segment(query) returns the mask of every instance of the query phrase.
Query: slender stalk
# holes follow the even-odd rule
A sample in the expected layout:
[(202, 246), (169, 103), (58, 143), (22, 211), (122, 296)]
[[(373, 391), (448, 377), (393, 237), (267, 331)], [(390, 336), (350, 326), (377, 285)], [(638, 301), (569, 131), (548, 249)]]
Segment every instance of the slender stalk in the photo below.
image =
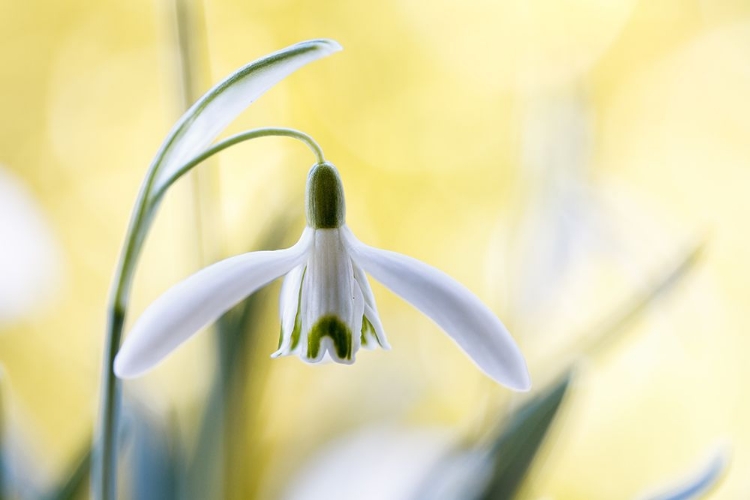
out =
[[(173, 19), (177, 57), (176, 79), (181, 90), (178, 94), (180, 114), (188, 110), (191, 104), (200, 98), (200, 90), (206, 82), (207, 69), (209, 65), (203, 7), (200, 0), (173, 0), (171, 12)], [(217, 230), (218, 182), (214, 169), (198, 171), (191, 175), (188, 181), (193, 195), (191, 201), (195, 221), (194, 242), (199, 262), (203, 264), (217, 255), (220, 238)]]
[[(321, 148), (310, 136), (296, 130), (283, 128), (263, 128), (237, 134), (208, 149), (183, 166), (152, 194), (152, 189), (158, 169), (154, 167), (150, 170), (138, 196), (125, 239), (125, 247), (118, 264), (110, 293), (107, 327), (105, 334), (105, 357), (103, 367), (102, 398), (97, 430), (98, 438), (94, 440), (94, 459), (92, 467), (92, 497), (97, 500), (114, 500), (116, 491), (117, 440), (120, 412), (121, 386), (113, 371), (114, 360), (121, 344), (123, 328), (127, 313), (129, 298), (137, 262), (150, 226), (159, 204), (168, 187), (188, 171), (217, 153), (233, 145), (259, 137), (276, 136), (292, 137), (306, 143), (315, 154), (318, 162), (325, 162)], [(161, 158), (157, 158), (154, 165), (158, 165)]]
[(279, 127), (265, 127), (251, 130), (236, 134), (216, 144), (199, 155), (176, 171), (176, 172), (156, 193), (155, 197), (160, 198), (169, 187), (178, 179), (187, 172), (210, 157), (227, 148), (242, 142), (257, 138), (273, 136), (294, 138), (306, 144), (315, 155), (317, 164), (326, 162), (322, 149), (312, 137), (295, 129)]

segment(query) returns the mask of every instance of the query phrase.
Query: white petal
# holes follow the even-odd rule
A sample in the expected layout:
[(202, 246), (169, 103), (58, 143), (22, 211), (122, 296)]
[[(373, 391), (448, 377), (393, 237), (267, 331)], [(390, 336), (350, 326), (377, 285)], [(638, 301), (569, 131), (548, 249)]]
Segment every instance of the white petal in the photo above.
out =
[[(305, 278), (302, 285), (301, 311), (302, 329), (299, 354), (303, 360), (313, 363), (320, 362), (327, 351), (334, 361), (349, 364), (353, 362), (360, 343), (360, 333), (364, 308), (364, 299), (361, 291), (354, 278), (352, 261), (344, 247), (339, 229), (316, 229), (314, 233), (314, 243), (310, 251)], [(318, 352), (308, 352), (308, 341), (311, 330), (325, 317), (333, 317), (342, 323), (349, 331), (351, 346), (350, 357), (339, 356), (334, 349), (333, 339), (325, 335), (321, 340)]]
[(199, 154), (246, 108), (266, 91), (298, 69), (309, 63), (340, 50), (341, 46), (335, 41), (322, 39), (302, 42), (268, 55), (241, 68), (213, 87), (183, 115), (170, 133), (156, 157), (153, 168), (158, 168), (152, 192), (169, 182), (181, 166)]
[(115, 360), (114, 370), (118, 377), (131, 378), (140, 375), (153, 367), (178, 346), (203, 327), (212, 322), (237, 303), (260, 288), (286, 273), (304, 261), (311, 242), (311, 231), (306, 229), (298, 242), (292, 247), (284, 250), (255, 252), (229, 258), (202, 270), (171, 288), (150, 305), (138, 320), (125, 341)]
[(284, 354), (288, 354), (299, 306), (302, 280), (305, 273), (306, 266), (304, 264), (296, 267), (288, 273), (284, 280), (282, 285), (279, 304), (280, 308), (281, 330), (281, 336), (282, 340), (277, 351), (271, 357), (277, 357)]
[(366, 275), (364, 271), (360, 266), (355, 264), (353, 265), (354, 277), (359, 284), (363, 294), (365, 302), (365, 304), (371, 307), (373, 311), (377, 312), (377, 309), (373, 293), (368, 281)]
[(346, 245), (354, 260), (376, 279), (424, 313), (453, 338), (478, 366), (490, 377), (514, 390), (524, 391), (530, 389), (530, 379), (523, 356), (510, 334), (497, 317), (474, 295), (465, 287), (442, 272), (411, 257), (367, 246), (357, 240), (345, 226), (341, 229)]

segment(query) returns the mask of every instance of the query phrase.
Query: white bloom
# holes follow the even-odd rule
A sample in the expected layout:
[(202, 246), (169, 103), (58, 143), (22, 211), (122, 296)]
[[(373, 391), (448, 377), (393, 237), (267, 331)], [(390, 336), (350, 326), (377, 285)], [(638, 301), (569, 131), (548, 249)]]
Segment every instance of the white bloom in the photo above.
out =
[(383, 500), (409, 500), (434, 497), (421, 497), (432, 474), (437, 471), (443, 473), (451, 461), (458, 435), (449, 428), (410, 428), (387, 424), (363, 428), (339, 437), (328, 443), (306, 461), (299, 471), (289, 476), (284, 493), (279, 496), (285, 500)]
[(513, 339), (498, 318), (469, 290), (440, 271), (410, 257), (368, 246), (357, 240), (344, 222), (345, 210), (343, 189), (336, 168), (328, 162), (313, 166), (307, 180), (307, 213), (308, 225), (297, 243), (289, 249), (248, 253), (221, 261), (197, 273), (170, 289), (150, 306), (136, 323), (116, 358), (114, 368), (117, 375), (123, 378), (135, 377), (149, 370), (180, 344), (247, 296), (281, 276), (285, 276), (280, 299), (281, 325), (281, 342), (275, 356), (295, 354), (306, 362), (315, 363), (327, 358), (340, 363), (352, 364), (360, 347), (373, 348), (377, 345), (389, 348), (365, 272), (422, 311), (455, 340), (483, 371), (498, 382), (517, 390), (529, 390), (530, 382), (524, 359)]

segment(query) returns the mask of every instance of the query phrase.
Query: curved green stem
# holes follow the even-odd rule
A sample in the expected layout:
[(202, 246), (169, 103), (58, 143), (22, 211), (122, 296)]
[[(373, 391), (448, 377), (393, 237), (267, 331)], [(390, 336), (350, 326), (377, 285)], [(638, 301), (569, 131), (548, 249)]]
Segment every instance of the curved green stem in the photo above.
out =
[(178, 179), (193, 168), (207, 159), (221, 151), (227, 148), (242, 142), (261, 137), (276, 136), (288, 137), (293, 138), (305, 143), (315, 155), (317, 163), (325, 163), (325, 158), (322, 149), (312, 137), (304, 133), (291, 128), (275, 127), (268, 127), (249, 130), (230, 137), (216, 144), (199, 155), (176, 171), (174, 175), (167, 180), (155, 193), (155, 198), (161, 198), (168, 188)]
[(291, 137), (304, 142), (315, 154), (318, 163), (323, 163), (325, 159), (321, 148), (310, 136), (294, 129), (273, 127), (256, 129), (238, 134), (218, 143), (186, 163), (152, 193), (161, 158), (157, 157), (139, 193), (127, 232), (124, 247), (111, 288), (106, 331), (102, 391), (102, 400), (98, 423), (99, 439), (95, 439), (94, 460), (92, 467), (92, 478), (93, 498), (100, 500), (114, 500), (116, 491), (117, 443), (121, 394), (121, 384), (113, 372), (114, 359), (120, 347), (131, 287), (137, 262), (150, 226), (159, 204), (167, 189), (178, 179), (193, 168), (214, 155), (235, 144), (260, 137), (275, 136)]
[(113, 363), (120, 346), (130, 288), (134, 274), (135, 264), (139, 255), (145, 235), (150, 224), (148, 196), (157, 169), (152, 168), (138, 196), (125, 239), (125, 246), (120, 258), (111, 289), (108, 309), (103, 366), (102, 397), (97, 430), (98, 436), (94, 440), (93, 460), (91, 473), (92, 489), (92, 497), (96, 500), (114, 500), (116, 492), (117, 442), (117, 430), (119, 426), (121, 391), (121, 386), (113, 371)]

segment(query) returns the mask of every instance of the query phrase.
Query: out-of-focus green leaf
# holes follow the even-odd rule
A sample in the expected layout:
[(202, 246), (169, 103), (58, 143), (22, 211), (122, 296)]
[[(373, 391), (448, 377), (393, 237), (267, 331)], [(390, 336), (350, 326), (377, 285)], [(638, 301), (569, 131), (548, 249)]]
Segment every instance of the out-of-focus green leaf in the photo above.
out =
[(674, 290), (675, 286), (690, 275), (703, 254), (706, 244), (706, 240), (700, 240), (696, 243), (691, 245), (656, 277), (652, 279), (650, 284), (624, 302), (596, 326), (586, 333), (574, 336), (577, 340), (571, 345), (564, 349), (562, 353), (556, 353), (537, 363), (547, 368), (547, 372), (551, 377), (569, 371), (583, 353), (597, 354), (620, 339), (630, 325), (659, 300)]
[(697, 500), (704, 497), (709, 493), (713, 491), (723, 477), (729, 463), (729, 454), (727, 446), (721, 446), (701, 468), (691, 475), (687, 477), (679, 484), (661, 493), (655, 494), (648, 494), (640, 497), (645, 500)]
[[(177, 482), (179, 471), (179, 456), (174, 452), (176, 439), (171, 425), (162, 425), (154, 418), (147, 415), (133, 400), (126, 401), (125, 420), (121, 429), (120, 440), (128, 445), (122, 447), (122, 451), (130, 454), (131, 459), (129, 464), (131, 476), (127, 481), (133, 493), (133, 497), (140, 500), (177, 498), (178, 489)], [(91, 469), (92, 449), (91, 445), (86, 445), (66, 473), (63, 474), (61, 482), (40, 498), (47, 500), (72, 500), (78, 498), (84, 498)]]
[(44, 500), (72, 500), (76, 498), (82, 498), (84, 492), (88, 484), (88, 480), (91, 466), (92, 448), (88, 443), (83, 449), (69, 471), (64, 474), (61, 484), (54, 488), (51, 492), (44, 496)]
[(484, 491), (479, 498), (486, 500), (503, 500), (512, 498), (524, 479), (558, 411), (570, 384), (572, 374), (568, 373), (544, 392), (532, 398), (511, 415), (489, 449), (489, 456), (494, 463), (489, 481)]
[(655, 302), (674, 289), (676, 285), (689, 275), (703, 254), (706, 244), (706, 240), (701, 240), (686, 249), (671, 265), (665, 267), (663, 271), (646, 287), (644, 291), (635, 295), (625, 302), (619, 309), (609, 316), (599, 325), (593, 329), (591, 334), (583, 337), (585, 344), (581, 349), (590, 352), (595, 352), (606, 347), (612, 342), (616, 340), (623, 329), (637, 319)]
[[(260, 332), (255, 321), (265, 306), (268, 296), (268, 290), (262, 290), (252, 295), (226, 313), (217, 323), (218, 357), (218, 373), (214, 381), (202, 419), (195, 451), (188, 466), (189, 494), (192, 499), (213, 498), (223, 495), (222, 489), (245, 495), (239, 482), (240, 475), (245, 476), (253, 473), (242, 459), (248, 453), (245, 433), (253, 413), (246, 400), (245, 382), (248, 377), (253, 346)], [(265, 235), (259, 237), (259, 249), (276, 249), (283, 245), (283, 240), (296, 219), (285, 212), (270, 223)]]
[(126, 402), (125, 415), (128, 432), (125, 437), (129, 442), (129, 446), (123, 446), (123, 450), (126, 454), (130, 477), (128, 483), (132, 498), (140, 500), (160, 500), (175, 499), (179, 497), (179, 484), (181, 458), (178, 452), (176, 436), (172, 419), (154, 413), (143, 403), (131, 398)]
[(425, 477), (412, 498), (420, 500), (507, 500), (513, 497), (527, 474), (568, 390), (571, 379), (571, 371), (553, 385), (529, 400), (512, 413), (499, 425), (494, 434), (483, 440), (481, 444), (468, 450), (462, 447), (449, 451)]

